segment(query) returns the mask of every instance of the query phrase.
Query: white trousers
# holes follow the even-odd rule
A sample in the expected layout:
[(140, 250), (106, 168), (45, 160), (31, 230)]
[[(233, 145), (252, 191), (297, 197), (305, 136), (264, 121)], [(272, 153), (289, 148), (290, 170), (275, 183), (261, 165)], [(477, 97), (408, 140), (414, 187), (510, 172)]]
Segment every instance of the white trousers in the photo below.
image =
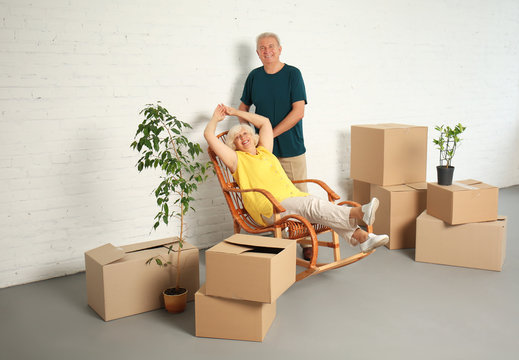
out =
[(340, 206), (312, 195), (304, 197), (293, 197), (282, 200), (281, 205), (287, 210), (281, 214), (282, 217), (289, 214), (297, 214), (303, 216), (311, 222), (323, 225), (329, 227), (336, 232), (339, 236), (343, 238), (352, 246), (358, 245), (358, 241), (351, 236), (358, 227), (356, 219), (350, 219), (350, 213), (351, 207), (345, 206)]

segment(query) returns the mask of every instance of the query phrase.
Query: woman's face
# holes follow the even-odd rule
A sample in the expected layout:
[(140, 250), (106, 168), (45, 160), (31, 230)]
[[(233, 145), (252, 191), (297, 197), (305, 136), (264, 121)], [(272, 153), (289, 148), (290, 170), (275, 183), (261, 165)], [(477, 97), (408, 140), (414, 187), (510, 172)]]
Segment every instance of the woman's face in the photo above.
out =
[(236, 136), (234, 140), (234, 145), (236, 146), (236, 150), (243, 151), (248, 151), (252, 149), (255, 149), (255, 146), (253, 137), (250, 132), (246, 129), (242, 127)]

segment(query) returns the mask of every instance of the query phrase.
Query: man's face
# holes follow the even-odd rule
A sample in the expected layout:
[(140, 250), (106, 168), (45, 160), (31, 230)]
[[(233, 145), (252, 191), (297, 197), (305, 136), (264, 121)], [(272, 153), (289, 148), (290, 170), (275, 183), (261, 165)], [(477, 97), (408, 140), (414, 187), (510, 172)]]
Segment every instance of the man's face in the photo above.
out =
[(274, 37), (267, 37), (259, 40), (257, 47), (257, 53), (260, 59), (264, 65), (271, 64), (279, 62), (279, 58), (282, 49)]

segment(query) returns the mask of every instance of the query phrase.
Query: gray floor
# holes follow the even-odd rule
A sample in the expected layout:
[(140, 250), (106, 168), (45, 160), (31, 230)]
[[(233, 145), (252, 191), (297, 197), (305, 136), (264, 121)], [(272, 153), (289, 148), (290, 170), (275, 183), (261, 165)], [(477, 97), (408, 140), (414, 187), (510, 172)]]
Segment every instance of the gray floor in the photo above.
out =
[[(190, 303), (185, 313), (176, 316), (159, 310), (108, 322), (102, 321), (86, 304), (85, 273), (0, 290), (0, 346), (2, 359), (147, 359), (158, 357), (196, 359), (218, 358), (235, 359), (274, 359), (297, 356), (302, 359), (319, 358), (335, 355), (355, 359), (517, 359), (519, 332), (519, 186), (500, 190), (499, 213), (508, 216), (507, 253), (503, 272), (495, 272), (414, 262), (414, 250), (389, 250), (383, 247), (371, 256), (353, 265), (309, 278), (292, 286), (278, 301), (277, 316), (263, 343), (199, 338), (195, 337), (194, 304)], [(203, 252), (200, 272), (205, 270)]]

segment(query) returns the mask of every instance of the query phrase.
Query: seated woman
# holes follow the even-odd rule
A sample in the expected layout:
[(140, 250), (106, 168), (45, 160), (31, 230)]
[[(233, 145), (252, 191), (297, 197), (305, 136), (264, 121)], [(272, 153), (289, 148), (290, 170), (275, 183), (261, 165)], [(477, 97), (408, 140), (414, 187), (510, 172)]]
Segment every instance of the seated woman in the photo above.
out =
[[(267, 190), (277, 199), (286, 210), (281, 216), (289, 214), (297, 214), (303, 216), (311, 222), (323, 225), (331, 228), (342, 237), (352, 246), (359, 245), (361, 251), (365, 253), (385, 244), (389, 241), (389, 237), (366, 232), (357, 225), (357, 220), (363, 220), (367, 225), (372, 225), (375, 219), (375, 215), (379, 202), (375, 197), (371, 202), (360, 207), (339, 206), (330, 202), (300, 191), (292, 183), (282, 168), (277, 158), (272, 154), (273, 142), (273, 133), (269, 119), (259, 115), (242, 111), (223, 105), (218, 105), (204, 132), (204, 136), (208, 144), (230, 170), (241, 189), (260, 188)], [(273, 222), (273, 209), (271, 204), (265, 196), (256, 192), (247, 192), (242, 194), (244, 206), (253, 219), (260, 224), (265, 225)], [(255, 134), (254, 128), (245, 124), (239, 124), (229, 130), (225, 144), (216, 137), (215, 133), (217, 124), (224, 119), (226, 115), (239, 117), (247, 121), (259, 129), (259, 135)]]

